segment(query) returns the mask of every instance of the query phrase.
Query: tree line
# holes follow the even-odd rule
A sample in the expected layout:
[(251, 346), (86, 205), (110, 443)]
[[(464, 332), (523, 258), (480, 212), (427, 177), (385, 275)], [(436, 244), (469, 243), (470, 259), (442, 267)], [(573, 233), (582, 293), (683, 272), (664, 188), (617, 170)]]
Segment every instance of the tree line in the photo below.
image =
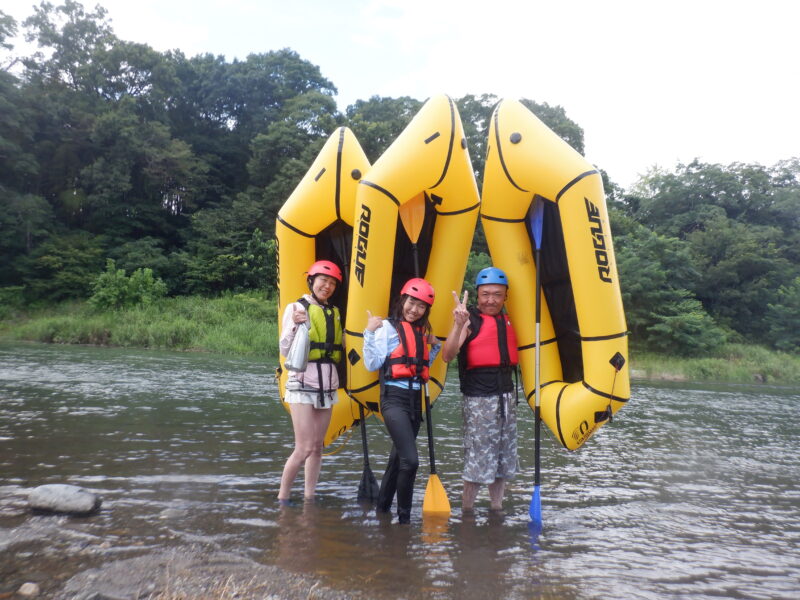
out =
[[(337, 110), (335, 84), (290, 48), (251, 55), (241, 60), (206, 54), (188, 57), (179, 51), (158, 52), (146, 45), (122, 40), (115, 35), (103, 7), (88, 11), (78, 1), (67, 0), (57, 7), (43, 1), (22, 24), (0, 11), (0, 303), (30, 306), (90, 297), (99, 276), (150, 270), (170, 295), (209, 294), (250, 289), (275, 289), (274, 223), (277, 212), (299, 181), (332, 131), (341, 124), (350, 127), (374, 163), (424, 103), (411, 97), (373, 97)], [(748, 341), (791, 352), (800, 351), (800, 159), (791, 158), (774, 165), (693, 163), (647, 173), (632, 190), (623, 190), (603, 174), (627, 318), (634, 346), (669, 353), (697, 354), (712, 351), (728, 341)], [(480, 180), (490, 116), (497, 97), (486, 94), (456, 98), (475, 171)], [(525, 99), (524, 103), (573, 148), (583, 154), (584, 132), (560, 107)], [(20, 31), (39, 49), (26, 57), (16, 54), (11, 39)], [(475, 266), (488, 261), (480, 225), (473, 246)]]

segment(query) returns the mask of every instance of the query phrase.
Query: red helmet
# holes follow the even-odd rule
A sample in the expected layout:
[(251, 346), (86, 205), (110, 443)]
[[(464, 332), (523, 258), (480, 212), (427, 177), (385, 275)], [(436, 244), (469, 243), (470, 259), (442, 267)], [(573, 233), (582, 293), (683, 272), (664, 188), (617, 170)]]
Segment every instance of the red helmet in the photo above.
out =
[(307, 273), (308, 277), (312, 278), (316, 275), (322, 274), (330, 276), (336, 279), (340, 284), (342, 281), (342, 274), (340, 268), (333, 262), (325, 260), (321, 260), (312, 264)]
[(413, 278), (405, 283), (400, 293), (408, 295), (424, 302), (429, 305), (433, 304), (435, 296), (434, 290), (430, 283), (421, 278)]

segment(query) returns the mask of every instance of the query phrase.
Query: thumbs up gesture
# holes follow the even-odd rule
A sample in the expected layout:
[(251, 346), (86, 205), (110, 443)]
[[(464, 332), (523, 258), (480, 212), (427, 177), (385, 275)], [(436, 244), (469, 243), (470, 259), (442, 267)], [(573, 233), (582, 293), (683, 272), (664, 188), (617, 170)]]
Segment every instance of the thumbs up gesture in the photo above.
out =
[(383, 319), (379, 316), (374, 316), (368, 309), (367, 312), (368, 318), (367, 325), (366, 329), (373, 332), (375, 331), (383, 326)]
[(298, 308), (296, 304), (293, 304), (292, 307), (293, 308), (292, 315), (292, 319), (295, 324), (305, 323), (308, 319), (307, 313), (302, 307)]

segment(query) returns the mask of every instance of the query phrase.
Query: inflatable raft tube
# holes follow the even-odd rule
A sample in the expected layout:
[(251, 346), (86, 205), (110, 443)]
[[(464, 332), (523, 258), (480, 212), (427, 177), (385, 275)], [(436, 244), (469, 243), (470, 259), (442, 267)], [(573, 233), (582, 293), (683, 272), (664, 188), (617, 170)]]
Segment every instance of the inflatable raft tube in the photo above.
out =
[[(462, 285), (480, 204), (477, 186), (468, 153), (462, 124), (454, 101), (444, 94), (428, 100), (405, 129), (359, 182), (356, 198), (356, 224), (354, 230), (347, 318), (345, 330), (348, 373), (348, 391), (359, 403), (379, 414), (380, 385), (377, 372), (369, 372), (362, 366), (363, 332), (367, 322), (367, 312), (387, 318), (391, 302), (408, 279), (420, 275), (432, 284), (437, 295), (430, 316), (433, 334), (443, 340), (452, 325), (452, 290), (459, 290)], [(414, 205), (424, 212), (417, 248), (418, 265), (415, 266), (412, 242), (400, 218), (401, 211)], [(430, 370), (430, 397), (433, 402), (445, 384), (446, 365), (438, 356)]]
[(504, 100), (496, 107), (492, 117), (482, 193), (482, 222), (494, 265), (504, 270), (509, 278), (508, 311), (516, 331), (526, 398), (533, 409), (535, 401), (535, 249), (530, 226), (530, 214), (535, 201), (544, 203), (541, 251), (541, 278), (543, 293), (541, 320), (541, 417), (565, 448), (576, 450), (629, 400), (630, 390), (627, 360), (627, 331), (610, 229), (600, 173), (519, 102)]
[[(276, 232), (278, 263), (279, 319), (288, 303), (294, 302), (308, 291), (306, 273), (311, 264), (317, 260), (331, 260), (342, 268), (343, 280), (332, 300), (340, 309), (343, 320), (346, 316), (349, 265), (354, 217), (354, 204), (358, 182), (370, 166), (366, 155), (352, 132), (348, 128), (340, 127), (331, 135), (306, 174), (279, 211), (276, 221)], [(346, 370), (343, 366), (340, 370), (341, 387), (338, 391), (338, 402), (334, 405), (331, 421), (324, 440), (326, 447), (359, 420), (359, 408), (344, 391)], [(283, 368), (279, 380), (280, 398), (284, 401), (287, 372)]]

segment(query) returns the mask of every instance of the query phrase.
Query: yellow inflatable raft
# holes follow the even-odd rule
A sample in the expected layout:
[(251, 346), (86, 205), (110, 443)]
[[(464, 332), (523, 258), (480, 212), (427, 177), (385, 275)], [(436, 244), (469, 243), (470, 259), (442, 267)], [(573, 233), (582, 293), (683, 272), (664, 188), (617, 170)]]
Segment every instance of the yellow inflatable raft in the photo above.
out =
[[(363, 333), (367, 320), (367, 311), (385, 318), (403, 283), (414, 276), (422, 276), (432, 284), (437, 295), (430, 317), (433, 333), (442, 340), (452, 325), (452, 291), (461, 288), (480, 204), (477, 187), (468, 153), (462, 124), (455, 103), (448, 96), (440, 95), (428, 100), (402, 133), (371, 168), (359, 184), (356, 196), (356, 224), (354, 228), (347, 318), (345, 331), (348, 374), (348, 391), (357, 401), (379, 414), (379, 373), (365, 371), (362, 358)], [(431, 402), (436, 398), (444, 385), (446, 366), (439, 356), (431, 367)]]
[(505, 271), (510, 281), (507, 307), (517, 335), (525, 393), (533, 409), (535, 394), (535, 286), (534, 245), (529, 222), (534, 201), (544, 203), (541, 252), (541, 278), (543, 293), (541, 320), (541, 417), (566, 449), (576, 450), (628, 400), (630, 393), (627, 360), (627, 333), (611, 235), (600, 173), (519, 102), (504, 100), (496, 107), (492, 118), (482, 194), (482, 222), (494, 265)]
[[(349, 262), (354, 218), (354, 204), (358, 182), (369, 168), (369, 162), (356, 138), (348, 128), (341, 127), (331, 135), (307, 173), (279, 211), (276, 223), (276, 236), (278, 252), (279, 321), (287, 304), (295, 301), (308, 291), (306, 273), (311, 264), (317, 260), (331, 260), (341, 267), (344, 279), (332, 301), (340, 308), (343, 320), (346, 316)], [(358, 406), (349, 398), (343, 387), (338, 390), (338, 403), (334, 405), (332, 418), (323, 443), (328, 445), (360, 419)], [(283, 402), (287, 372), (280, 375), (280, 395)]]

